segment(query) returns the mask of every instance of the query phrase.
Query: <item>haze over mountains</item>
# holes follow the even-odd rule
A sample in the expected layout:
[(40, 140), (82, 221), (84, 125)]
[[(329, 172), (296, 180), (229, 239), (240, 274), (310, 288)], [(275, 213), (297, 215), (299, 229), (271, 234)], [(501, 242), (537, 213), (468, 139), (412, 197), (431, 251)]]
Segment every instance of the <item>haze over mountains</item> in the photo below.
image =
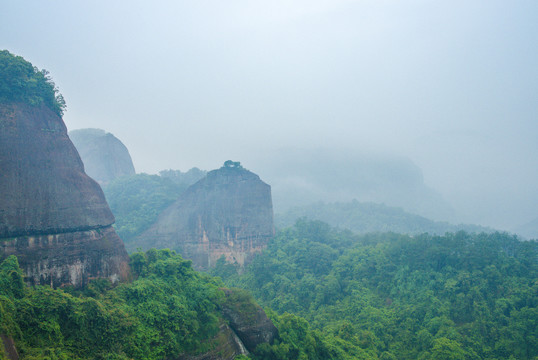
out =
[(118, 177), (135, 174), (135, 169), (128, 150), (122, 142), (113, 135), (100, 129), (77, 129), (69, 132), (69, 137), (76, 147), (84, 164), (86, 173), (95, 180), (102, 185), (106, 184)]
[(64, 119), (69, 129), (103, 128), (120, 138), (129, 149), (139, 172), (156, 173), (163, 169), (218, 168), (226, 159), (235, 159), (271, 183), (263, 168), (251, 160), (281, 148), (316, 149), (346, 149), (353, 152), (382, 153), (408, 158), (422, 170), (425, 184), (436, 191), (467, 221), (509, 230), (538, 217), (538, 187), (536, 97), (538, 90), (538, 52), (536, 48), (538, 1), (518, 1), (392, 2), (341, 0), (314, 0), (249, 2), (239, 1), (174, 2), (167, 0), (156, 3), (136, 2), (125, 6), (110, 2), (75, 3), (66, 1), (38, 2), (29, 7), (23, 2), (11, 1), (3, 4), (0, 24), (3, 46), (50, 71), (69, 105)]
[(292, 207), (306, 205), (319, 201), (333, 202), (338, 201), (347, 202), (353, 200), (364, 202), (384, 203), (388, 205), (401, 207), (410, 212), (438, 220), (455, 220), (455, 211), (447, 201), (438, 193), (425, 184), (421, 169), (410, 160), (401, 156), (339, 151), (332, 149), (295, 149), (291, 148), (268, 154), (255, 161), (261, 173), (272, 186), (274, 194), (275, 210), (280, 213)]
[[(190, 1), (127, 2), (58, 0), (53, 2), (5, 1), (0, 10), (0, 306), (0, 359), (237, 360), (538, 359), (538, 241), (538, 130), (538, 46), (538, 1), (460, 0), (447, 2), (354, 0)], [(91, 152), (77, 152), (66, 131), (78, 128), (107, 129), (93, 133)], [(103, 167), (91, 174), (99, 184), (84, 172), (95, 165)], [(501, 230), (508, 229), (526, 235), (526, 239)]]
[[(459, 215), (442, 196), (425, 184), (421, 169), (410, 160), (400, 156), (378, 155), (321, 149), (312, 150), (288, 149), (250, 161), (264, 169), (263, 174), (271, 186), (276, 217), (276, 227), (281, 228), (293, 225), (297, 219), (303, 217), (326, 222), (330, 225), (360, 233), (388, 231), (409, 234), (427, 233), (440, 235), (461, 230), (472, 232), (491, 232), (499, 229), (472, 224)], [(70, 133), (91, 176), (100, 179), (117, 220), (116, 229), (130, 250), (154, 246), (174, 248), (178, 246), (171, 238), (176, 238), (178, 231), (196, 232), (197, 227), (180, 223), (190, 217), (201, 215), (211, 210), (200, 202), (215, 203), (206, 199), (210, 196), (207, 185), (192, 199), (183, 206), (182, 215), (175, 214), (166, 221), (158, 219), (171, 204), (180, 198), (182, 193), (193, 184), (207, 175), (206, 171), (194, 167), (186, 172), (168, 169), (160, 171), (159, 175), (135, 174), (127, 148), (114, 135), (98, 129), (74, 130)], [(132, 240), (136, 237), (148, 238), (142, 233), (151, 227), (158, 229), (171, 226), (165, 224), (176, 224), (178, 228), (167, 235), (153, 235), (141, 243)], [(528, 239), (538, 237), (537, 227), (535, 221), (510, 230)], [(131, 176), (118, 170), (118, 164), (130, 164)], [(241, 227), (233, 221), (222, 226)], [(159, 239), (168, 236), (167, 246)], [(218, 256), (213, 256), (213, 263), (217, 260)]]

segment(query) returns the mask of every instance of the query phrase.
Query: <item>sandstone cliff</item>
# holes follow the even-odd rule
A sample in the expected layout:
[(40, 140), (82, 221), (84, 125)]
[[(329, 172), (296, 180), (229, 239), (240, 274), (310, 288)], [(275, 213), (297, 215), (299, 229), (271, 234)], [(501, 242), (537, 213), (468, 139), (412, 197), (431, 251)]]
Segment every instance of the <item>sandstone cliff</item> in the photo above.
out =
[(248, 292), (238, 289), (224, 289), (225, 295), (225, 300), (222, 305), (221, 310), (230, 327), (242, 342), (248, 351), (253, 352), (257, 346), (263, 343), (271, 344), (278, 335), (278, 330), (259, 305), (257, 305), (252, 297)]
[(134, 175), (135, 171), (131, 157), (128, 151), (124, 144), (112, 134), (100, 129), (81, 129), (69, 131), (69, 137), (77, 149), (85, 167), (85, 172), (92, 178), (102, 185), (107, 183), (119, 177), (129, 175)]
[(54, 286), (69, 284), (80, 286), (93, 277), (108, 277), (112, 280), (125, 279), (128, 273), (128, 256), (121, 241), (111, 226), (114, 222), (114, 218), (107, 204), (100, 186), (85, 174), (84, 167), (76, 150), (68, 137), (65, 125), (60, 117), (45, 106), (32, 106), (21, 103), (0, 104), (0, 259), (13, 254), (17, 256), (31, 283), (50, 284)]
[(262, 181), (257, 175), (243, 168), (237, 163), (226, 162), (228, 166), (209, 172), (207, 176), (190, 187), (171, 206), (164, 210), (155, 224), (140, 236), (131, 246), (134, 249), (141, 247), (145, 249), (153, 247), (160, 248), (170, 248), (176, 250), (185, 257), (192, 260), (195, 267), (201, 269), (210, 268), (222, 255), (229, 261), (243, 265), (251, 255), (262, 250), (268, 241), (274, 234), (273, 213), (270, 186)]

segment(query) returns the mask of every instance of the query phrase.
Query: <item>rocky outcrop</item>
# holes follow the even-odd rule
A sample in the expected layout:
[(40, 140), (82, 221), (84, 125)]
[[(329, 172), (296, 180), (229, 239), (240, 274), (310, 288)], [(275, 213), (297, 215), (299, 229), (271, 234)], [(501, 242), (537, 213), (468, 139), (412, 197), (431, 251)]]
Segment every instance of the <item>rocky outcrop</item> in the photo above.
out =
[(184, 354), (177, 358), (177, 360), (232, 360), (241, 355), (247, 355), (248, 352), (242, 342), (229, 326), (225, 324), (222, 324), (219, 333), (214, 338), (209, 340), (209, 345), (212, 349), (206, 352), (199, 354)]
[(44, 235), (24, 236), (13, 238), (8, 241), (0, 241), (0, 252), (3, 256), (16, 255), (20, 265), (26, 275), (26, 281), (32, 285), (41, 285), (48, 284), (55, 288), (60, 286), (69, 285), (81, 286), (93, 278), (102, 277), (108, 277), (113, 282), (127, 279), (129, 274), (128, 260), (123, 243), (110, 225), (103, 228), (83, 231)]
[(111, 181), (119, 177), (135, 174), (135, 169), (130, 155), (128, 150), (123, 143), (112, 134), (100, 129), (81, 129), (69, 131), (69, 137), (77, 149), (84, 164), (86, 173), (92, 178), (102, 185), (108, 184)]
[(93, 229), (114, 224), (114, 218), (109, 208), (99, 185), (85, 174), (83, 165), (74, 146), (68, 138), (66, 128), (61, 118), (46, 107), (34, 107), (24, 104), (1, 104), (0, 112), (0, 238), (28, 235), (57, 233)]
[(60, 117), (45, 106), (38, 107), (20, 103), (0, 104), (0, 259), (13, 254), (19, 258), (20, 265), (26, 272), (30, 283), (61, 285), (66, 284), (81, 286), (93, 277), (109, 277), (112, 281), (126, 279), (128, 271), (128, 256), (121, 241), (112, 228), (114, 218), (107, 204), (100, 186), (84, 173), (84, 167), (76, 150), (68, 137), (65, 125)]
[(207, 176), (190, 187), (169, 207), (160, 215), (158, 221), (132, 244), (132, 248), (168, 248), (176, 250), (184, 257), (193, 260), (193, 265), (199, 269), (206, 269), (214, 265), (219, 258), (223, 256), (230, 262), (242, 265), (254, 254), (262, 250), (268, 241), (274, 234), (273, 213), (270, 186), (262, 181), (257, 175), (241, 167), (239, 163), (228, 162), (222, 168), (209, 172)]
[(12, 337), (9, 337), (3, 334), (0, 334), (0, 336), (1, 344), (2, 348), (0, 348), (0, 355), (4, 355), (8, 360), (18, 360), (19, 356)]
[(242, 342), (248, 351), (253, 352), (259, 344), (266, 343), (271, 344), (278, 335), (277, 328), (267, 316), (262, 308), (256, 304), (249, 294), (239, 289), (224, 289), (226, 300), (223, 304), (221, 309), (222, 313), (232, 329)]

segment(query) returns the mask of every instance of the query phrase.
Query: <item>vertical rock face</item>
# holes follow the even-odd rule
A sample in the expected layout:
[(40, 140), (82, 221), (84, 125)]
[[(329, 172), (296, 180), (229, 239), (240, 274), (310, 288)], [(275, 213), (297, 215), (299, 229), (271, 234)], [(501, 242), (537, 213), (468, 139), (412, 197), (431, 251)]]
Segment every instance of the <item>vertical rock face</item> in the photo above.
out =
[(128, 150), (122, 142), (113, 135), (100, 129), (80, 129), (69, 132), (69, 137), (77, 149), (84, 164), (86, 173), (100, 184), (106, 184), (115, 179), (121, 176), (130, 175), (134, 175), (135, 171), (131, 157)]
[(107, 204), (100, 186), (85, 174), (84, 167), (76, 150), (67, 135), (67, 130), (61, 118), (45, 106), (37, 107), (20, 103), (0, 104), (0, 259), (13, 254), (17, 256), (31, 283), (59, 285), (66, 284), (80, 286), (93, 277), (108, 277), (112, 280), (126, 279), (128, 272), (128, 257), (123, 244), (112, 228), (114, 218)]
[(274, 234), (273, 213), (270, 186), (262, 181), (258, 176), (236, 164), (232, 166), (225, 166), (220, 169), (209, 172), (206, 177), (188, 188), (179, 199), (161, 214), (157, 222), (134, 242), (133, 247), (151, 248), (151, 247), (175, 249), (186, 258), (193, 260), (194, 266), (200, 269), (208, 269), (223, 255), (228, 261), (243, 265), (251, 255), (262, 250), (268, 241)]
[(224, 289), (226, 298), (232, 301), (227, 301), (223, 302), (221, 310), (226, 320), (228, 320), (230, 328), (235, 332), (248, 351), (254, 352), (257, 346), (263, 343), (271, 344), (278, 335), (278, 330), (272, 322), (267, 316), (262, 308), (253, 302), (241, 298), (243, 295), (236, 290), (230, 289)]

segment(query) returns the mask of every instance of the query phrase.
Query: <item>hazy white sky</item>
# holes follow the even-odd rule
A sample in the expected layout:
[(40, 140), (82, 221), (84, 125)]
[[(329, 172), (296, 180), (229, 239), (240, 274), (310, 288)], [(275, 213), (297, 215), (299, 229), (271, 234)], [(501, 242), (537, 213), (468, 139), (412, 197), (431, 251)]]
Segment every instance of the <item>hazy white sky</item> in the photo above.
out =
[(137, 170), (153, 173), (163, 169), (216, 168), (226, 159), (240, 160), (256, 173), (255, 154), (290, 146), (306, 148), (323, 147), (392, 153), (410, 157), (424, 172), (425, 181), (473, 221), (498, 227), (514, 226), (538, 217), (538, 1), (329, 0), (213, 1), (131, 1), (3, 0), (0, 5), (0, 46), (49, 71), (69, 104), (64, 119), (69, 129), (96, 127), (112, 132), (128, 146)]

